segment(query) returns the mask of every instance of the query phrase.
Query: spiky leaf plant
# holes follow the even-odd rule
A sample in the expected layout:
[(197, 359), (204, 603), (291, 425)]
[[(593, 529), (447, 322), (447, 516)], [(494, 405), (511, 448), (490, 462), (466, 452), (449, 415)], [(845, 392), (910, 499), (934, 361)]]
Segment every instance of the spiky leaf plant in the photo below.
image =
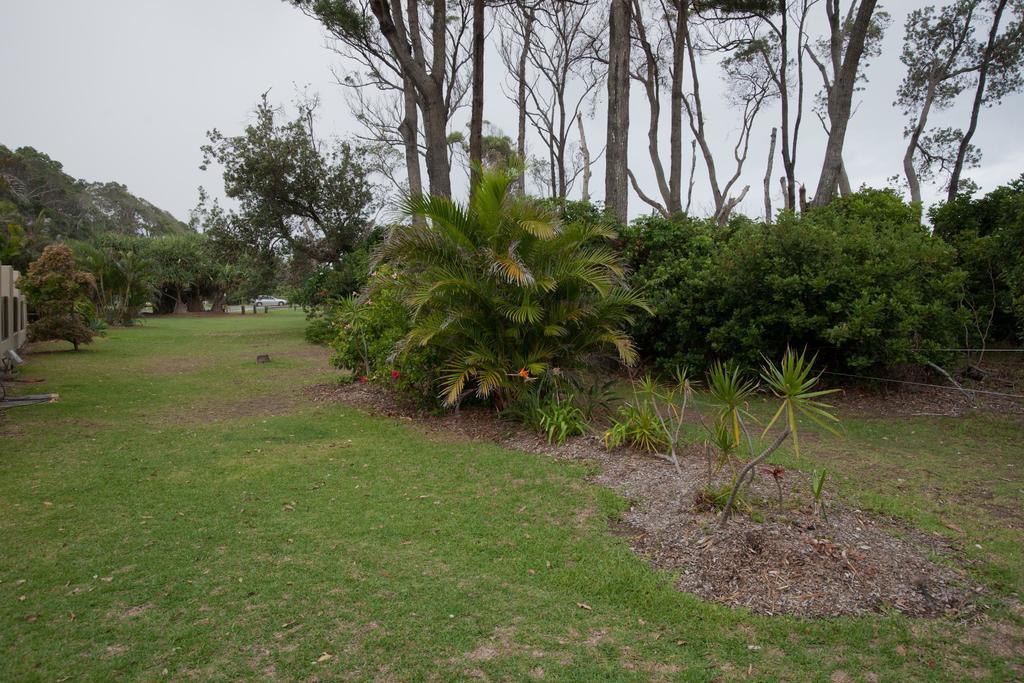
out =
[(780, 401), (779, 407), (765, 427), (764, 434), (784, 415), (788, 429), (792, 434), (794, 450), (799, 456), (799, 444), (796, 417), (798, 413), (828, 432), (838, 435), (835, 425), (840, 421), (828, 410), (833, 407), (816, 399), (834, 393), (839, 389), (814, 390), (821, 375), (813, 373), (816, 356), (808, 360), (805, 352), (797, 354), (791, 349), (787, 349), (780, 364), (776, 365), (766, 358), (762, 371), (762, 379)]
[(708, 373), (708, 391), (712, 404), (717, 407), (719, 421), (727, 426), (736, 446), (740, 445), (742, 421), (744, 415), (750, 416), (746, 409), (749, 400), (756, 390), (756, 382), (744, 378), (741, 369), (736, 366), (716, 361), (712, 365)]

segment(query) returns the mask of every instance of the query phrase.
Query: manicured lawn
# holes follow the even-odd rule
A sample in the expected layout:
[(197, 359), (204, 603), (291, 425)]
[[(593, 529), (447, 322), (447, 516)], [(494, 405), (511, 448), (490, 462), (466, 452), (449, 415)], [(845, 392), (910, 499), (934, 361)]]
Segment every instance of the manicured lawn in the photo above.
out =
[[(607, 520), (626, 505), (617, 495), (586, 483), (586, 467), (476, 444), (424, 436), (410, 425), (337, 406), (311, 404), (300, 387), (334, 378), (322, 351), (302, 343), (302, 314), (283, 311), (268, 315), (150, 320), (141, 328), (114, 331), (79, 354), (57, 351), (32, 355), (24, 375), (48, 380), (19, 390), (59, 392), (60, 403), (14, 410), (0, 420), (0, 680), (222, 679), (509, 680), (545, 677), (549, 680), (894, 680), (1010, 679), (1021, 675), (1021, 623), (1008, 607), (996, 608), (993, 621), (968, 625), (890, 615), (817, 621), (749, 616), (681, 594), (608, 531)], [(929, 473), (967, 489), (990, 470), (962, 462), (969, 451), (1001, 475), (994, 505), (1020, 504), (1024, 459), (1013, 424), (972, 421), (854, 422), (848, 438), (826, 455), (842, 475), (843, 490), (937, 530), (950, 521), (969, 533), (980, 577), (1004, 597), (1019, 591), (1021, 527), (969, 497), (950, 502), (930, 489)], [(858, 489), (851, 476), (886, 464), (914, 474), (870, 478)], [(271, 364), (256, 365), (257, 353), (270, 353)]]

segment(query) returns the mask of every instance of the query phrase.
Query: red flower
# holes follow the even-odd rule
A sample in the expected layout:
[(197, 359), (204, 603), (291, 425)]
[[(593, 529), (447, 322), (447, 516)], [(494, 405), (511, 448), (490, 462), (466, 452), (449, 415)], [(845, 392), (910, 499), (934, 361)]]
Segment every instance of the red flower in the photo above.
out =
[(397, 380), (400, 376), (400, 372), (397, 370), (392, 370), (391, 372), (391, 376), (392, 380)]
[(360, 383), (363, 384), (367, 383), (368, 379), (368, 377), (364, 375), (360, 376)]

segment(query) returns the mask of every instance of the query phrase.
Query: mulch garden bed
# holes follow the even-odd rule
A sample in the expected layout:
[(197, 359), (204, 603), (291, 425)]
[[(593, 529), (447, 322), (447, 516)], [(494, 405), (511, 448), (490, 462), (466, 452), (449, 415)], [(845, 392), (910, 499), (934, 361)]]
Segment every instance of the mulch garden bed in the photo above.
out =
[(707, 467), (702, 447), (681, 456), (682, 476), (667, 462), (624, 448), (608, 452), (596, 437), (578, 437), (561, 446), (550, 445), (541, 436), (482, 409), (466, 409), (442, 415), (431, 415), (398, 403), (393, 395), (373, 385), (315, 385), (306, 390), (312, 401), (340, 403), (408, 421), (429, 434), (494, 442), (510, 449), (598, 463), (599, 471), (591, 481), (614, 489), (632, 503), (621, 519), (611, 522), (612, 531), (626, 539), (632, 549), (657, 567), (674, 573), (678, 588), (714, 602), (747, 608), (756, 613), (822, 617), (896, 611), (919, 617), (946, 615), (969, 620), (976, 612), (975, 599), (984, 589), (971, 583), (963, 567), (967, 561), (951, 540), (942, 535), (920, 531), (900, 521), (852, 508), (825, 492), (828, 522), (811, 511), (808, 475), (788, 470), (782, 478), (782, 506), (773, 476), (758, 473), (748, 494), (762, 518), (757, 520), (739, 513), (723, 528), (718, 527), (718, 512), (701, 510), (695, 503), (695, 494), (707, 483)]

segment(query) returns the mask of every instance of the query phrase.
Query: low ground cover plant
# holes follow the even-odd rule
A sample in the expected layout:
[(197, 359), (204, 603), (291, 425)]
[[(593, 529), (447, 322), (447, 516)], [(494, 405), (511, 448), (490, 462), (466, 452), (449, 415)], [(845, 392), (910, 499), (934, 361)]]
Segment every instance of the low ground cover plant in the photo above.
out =
[[(837, 434), (838, 420), (821, 398), (838, 390), (818, 388), (820, 374), (814, 374), (814, 358), (787, 349), (778, 363), (765, 360), (756, 379), (751, 379), (736, 365), (716, 362), (707, 374), (705, 387), (700, 397), (710, 415), (705, 417), (695, 398), (697, 387), (686, 371), (677, 371), (669, 384), (661, 384), (649, 376), (634, 384), (632, 398), (623, 405), (604, 434), (604, 444), (610, 449), (626, 444), (670, 462), (680, 474), (680, 444), (684, 438), (688, 409), (700, 426), (707, 463), (708, 478), (706, 486), (694, 494), (697, 507), (721, 509), (720, 524), (726, 524), (735, 509), (748, 511), (752, 508), (744, 494), (758, 467), (767, 460), (789, 439), (799, 455), (798, 418), (806, 419), (829, 433)], [(749, 400), (761, 389), (769, 392), (777, 402), (774, 412), (761, 429), (760, 439), (765, 439), (777, 427), (769, 442), (759, 448), (751, 431), (756, 419), (748, 409)], [(825, 476), (823, 469), (814, 479), (812, 490), (816, 510), (824, 514), (822, 498)], [(769, 472), (778, 483), (784, 472), (780, 466), (771, 466)], [(716, 479), (724, 470), (729, 473), (725, 483)], [(739, 456), (745, 449), (746, 459)]]

